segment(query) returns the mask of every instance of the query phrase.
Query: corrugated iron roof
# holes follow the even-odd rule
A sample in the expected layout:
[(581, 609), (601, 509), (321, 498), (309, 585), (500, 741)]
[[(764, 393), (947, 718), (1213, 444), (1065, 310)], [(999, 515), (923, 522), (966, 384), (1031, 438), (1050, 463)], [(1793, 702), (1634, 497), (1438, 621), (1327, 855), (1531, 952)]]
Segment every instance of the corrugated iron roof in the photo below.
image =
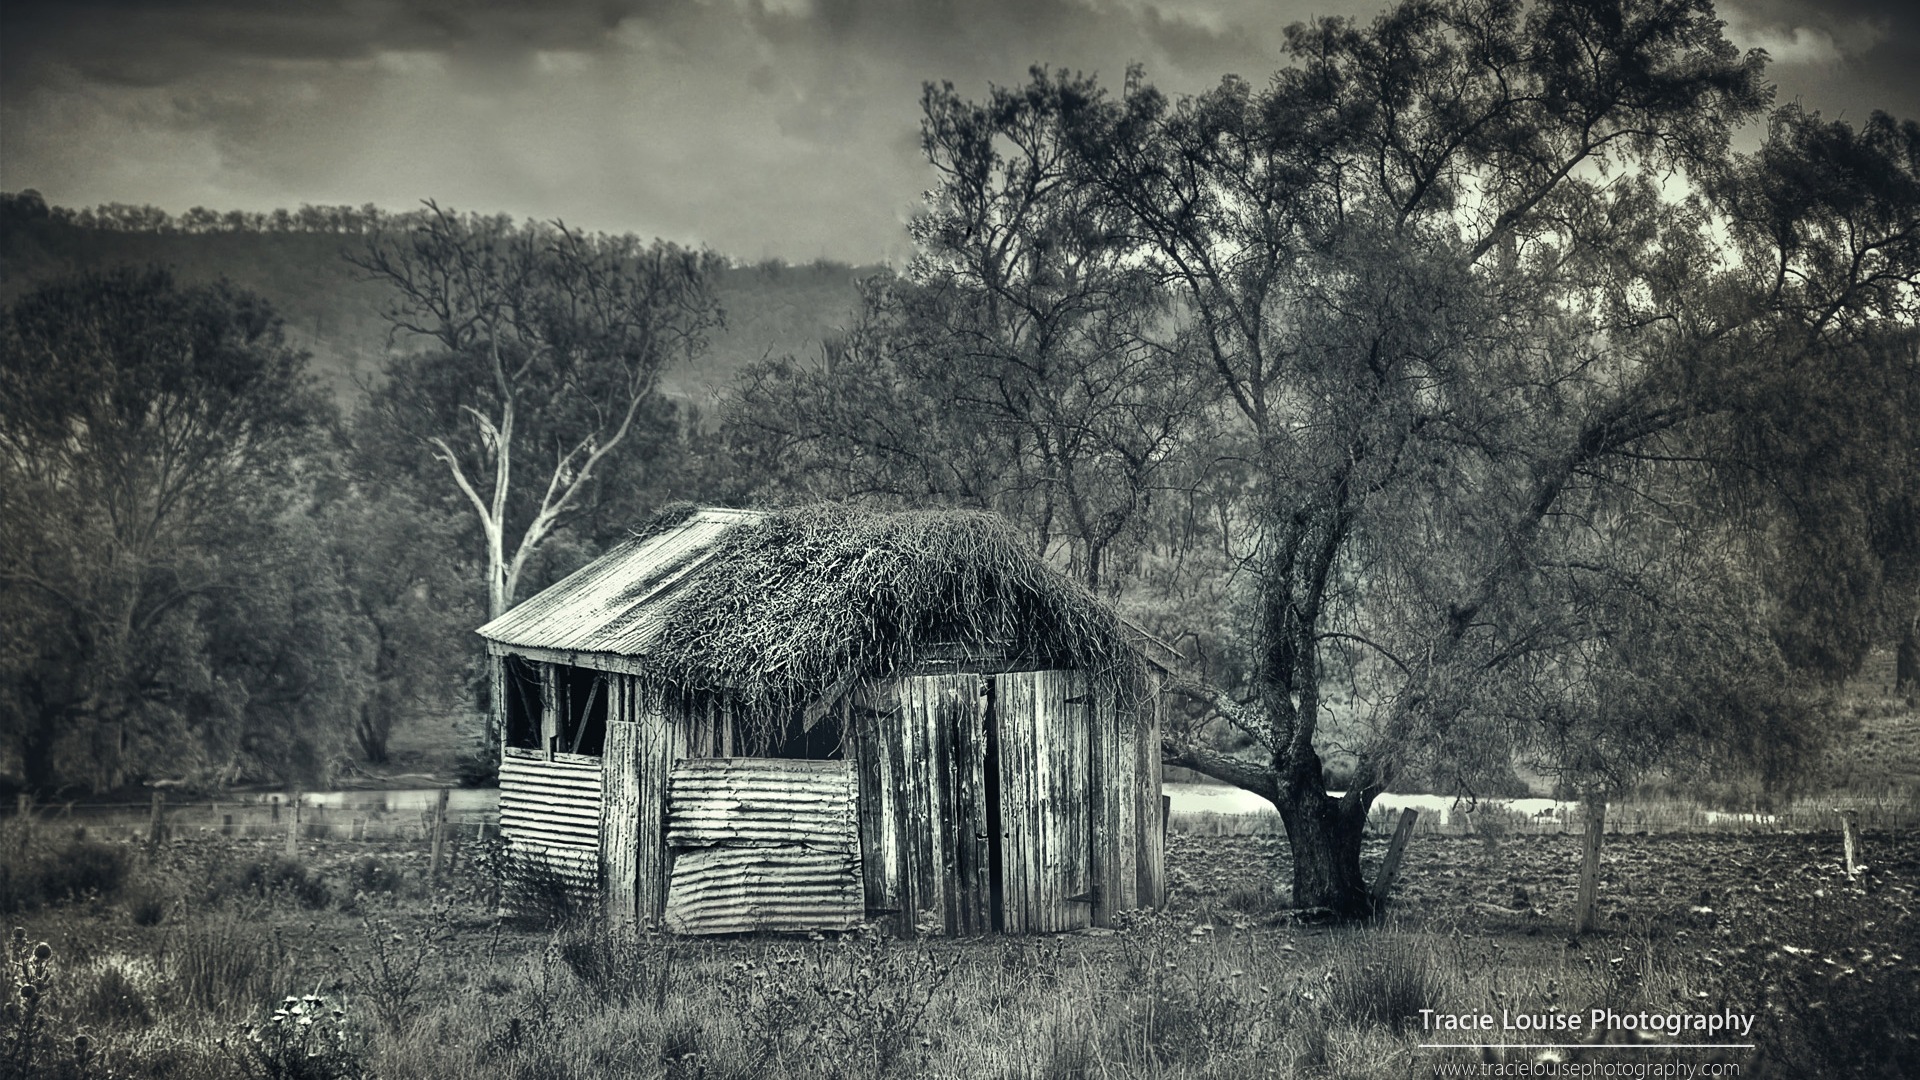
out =
[(711, 508), (699, 510), (679, 525), (649, 536), (622, 542), (608, 553), (481, 627), (477, 633), (495, 643), (572, 652), (596, 652), (631, 656), (644, 652), (646, 644), (659, 632), (676, 589), (707, 561), (718, 541), (730, 530), (768, 517), (759, 511)]
[[(627, 657), (642, 656), (662, 632), (676, 595), (708, 562), (720, 540), (735, 528), (764, 521), (773, 515), (763, 511), (704, 507), (676, 526), (648, 536), (624, 541), (596, 560), (479, 628), (477, 634), (497, 644), (566, 652), (601, 653)], [(1183, 659), (1179, 652), (1122, 615), (1119, 619), (1125, 641), (1162, 670), (1176, 671)]]

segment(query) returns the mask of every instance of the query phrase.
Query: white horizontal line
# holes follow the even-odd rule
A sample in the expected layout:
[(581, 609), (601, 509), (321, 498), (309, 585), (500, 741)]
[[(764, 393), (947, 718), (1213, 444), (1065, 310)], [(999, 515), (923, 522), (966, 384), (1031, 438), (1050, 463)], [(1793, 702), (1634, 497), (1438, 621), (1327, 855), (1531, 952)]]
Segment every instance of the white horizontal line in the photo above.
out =
[(1418, 1049), (1753, 1049), (1753, 1042), (1654, 1042), (1630, 1043), (1554, 1042), (1422, 1042)]

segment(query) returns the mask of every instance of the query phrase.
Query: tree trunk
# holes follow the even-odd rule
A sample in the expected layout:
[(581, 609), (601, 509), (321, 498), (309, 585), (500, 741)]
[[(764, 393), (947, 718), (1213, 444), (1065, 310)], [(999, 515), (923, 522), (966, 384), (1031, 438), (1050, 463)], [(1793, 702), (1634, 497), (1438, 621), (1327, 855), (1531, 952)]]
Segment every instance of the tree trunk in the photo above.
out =
[(1341, 798), (1330, 797), (1319, 783), (1292, 784), (1277, 805), (1287, 830), (1293, 861), (1293, 907), (1298, 908), (1325, 908), (1342, 917), (1364, 917), (1373, 914), (1373, 903), (1360, 866), (1361, 841), (1371, 799), (1355, 791)]
[(1911, 622), (1896, 650), (1895, 693), (1905, 693), (1920, 686), (1920, 630)]

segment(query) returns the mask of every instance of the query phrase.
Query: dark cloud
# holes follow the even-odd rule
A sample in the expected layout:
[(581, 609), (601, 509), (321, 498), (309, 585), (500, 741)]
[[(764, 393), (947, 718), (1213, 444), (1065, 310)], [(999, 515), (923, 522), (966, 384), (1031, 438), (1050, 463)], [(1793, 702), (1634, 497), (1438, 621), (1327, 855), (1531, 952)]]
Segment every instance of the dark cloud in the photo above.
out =
[[(928, 180), (916, 139), (920, 83), (947, 79), (968, 92), (1020, 81), (1035, 62), (1097, 74), (1111, 86), (1137, 61), (1163, 89), (1197, 92), (1231, 71), (1258, 82), (1278, 64), (1285, 25), (1320, 13), (1371, 18), (1380, 0), (493, 0), (191, 0), (180, 2), (9, 0), (0, 10), (0, 188), (34, 187), (63, 204), (122, 201), (262, 209), (305, 202), (374, 202), (403, 208), (421, 199), (705, 242), (740, 256), (872, 258), (905, 254), (902, 224)], [(1873, 104), (1914, 115), (1915, 17), (1891, 0), (1849, 0), (1817, 9), (1805, 0), (1739, 0), (1722, 9), (1737, 40), (1773, 51), (1783, 92), (1825, 112), (1861, 116)]]
[(1920, 5), (1910, 0), (1724, 0), (1717, 9), (1732, 39), (1742, 46), (1764, 48), (1772, 59), (1768, 76), (1778, 84), (1780, 102), (1796, 101), (1827, 116), (1862, 121), (1876, 109), (1904, 118), (1920, 119)]

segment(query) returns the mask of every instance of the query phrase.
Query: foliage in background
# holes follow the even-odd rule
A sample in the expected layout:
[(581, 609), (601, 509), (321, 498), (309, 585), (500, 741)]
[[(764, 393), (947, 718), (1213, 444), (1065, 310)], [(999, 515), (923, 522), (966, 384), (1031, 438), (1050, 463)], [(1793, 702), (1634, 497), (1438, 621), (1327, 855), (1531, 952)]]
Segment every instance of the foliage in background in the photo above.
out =
[(516, 224), (509, 218), (458, 214), (429, 203), (424, 214), (375, 233), (351, 262), (389, 292), (387, 316), (396, 338), (425, 351), (395, 354), (372, 396), (372, 423), (388, 440), (412, 450), (399, 474), (436, 477), (428, 487), (453, 493), (452, 504), (473, 515), (482, 534), (488, 617), (498, 616), (516, 601), (524, 568), (548, 538), (588, 507), (601, 471), (635, 450), (643, 432), (660, 424), (659, 377), (669, 365), (697, 357), (721, 315), (708, 284), (715, 258), (657, 241), (576, 232), (559, 225)]
[(127, 270), (51, 283), (12, 306), (0, 331), (0, 710), (6, 718), (0, 768), (8, 786), (99, 791), (162, 775), (215, 783), (265, 773), (316, 776), (328, 768), (355, 693), (340, 585), (326, 560), (316, 560), (299, 512), (309, 492), (297, 466), (329, 418), (270, 307), (230, 285), (178, 287), (163, 270)]
[[(1604, 788), (1653, 768), (1788, 772), (1810, 746), (1807, 672), (1846, 673), (1904, 602), (1916, 474), (1904, 425), (1848, 424), (1839, 408), (1802, 409), (1803, 389), (1904, 414), (1920, 383), (1910, 346), (1920, 254), (1920, 127), (1875, 118), (1857, 131), (1783, 108), (1757, 155), (1734, 154), (1729, 134), (1765, 110), (1764, 56), (1735, 50), (1705, 2), (1399, 3), (1368, 25), (1332, 18), (1290, 28), (1287, 65), (1262, 87), (1231, 76), (1205, 94), (1171, 100), (1131, 72), (1116, 98), (1082, 77), (1043, 69), (974, 103), (937, 87), (923, 97), (923, 145), (936, 175), (910, 288), (877, 291), (858, 333), (812, 368), (785, 361), (759, 370), (734, 416), (745, 439), (766, 438), (808, 489), (1010, 507), (1042, 551), (1057, 531), (1084, 577), (1172, 602), (1246, 616), (1233, 630), (1245, 662), (1220, 663), (1219, 642), (1193, 641), (1217, 683), (1183, 688), (1200, 707), (1170, 728), (1168, 759), (1267, 796), (1293, 837), (1294, 902), (1358, 914), (1371, 907), (1358, 864), (1358, 836), (1373, 797), (1402, 781), (1473, 793), (1512, 785), (1514, 759), (1575, 786)], [(1194, 537), (1193, 522), (1215, 531), (1194, 567), (1242, 585), (1166, 589), (1160, 537)], [(1809, 451), (1845, 426), (1843, 464), (1814, 464)], [(1137, 376), (1171, 392), (1150, 405), (1129, 384)], [(1111, 512), (1127, 524), (1112, 535), (1085, 525)], [(1347, 791), (1327, 793), (1335, 761)]]

